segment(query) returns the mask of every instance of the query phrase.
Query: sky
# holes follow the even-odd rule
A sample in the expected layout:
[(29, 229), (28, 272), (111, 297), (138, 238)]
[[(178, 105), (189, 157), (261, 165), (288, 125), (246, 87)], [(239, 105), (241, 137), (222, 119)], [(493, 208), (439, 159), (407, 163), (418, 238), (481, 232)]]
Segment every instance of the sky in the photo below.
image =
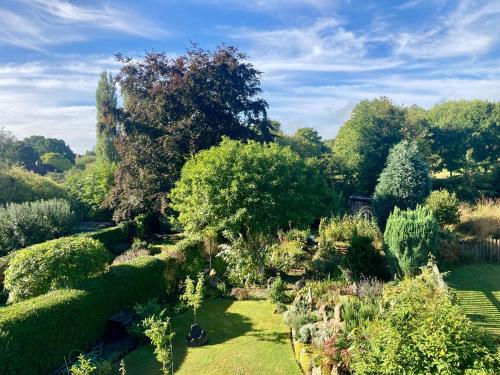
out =
[(416, 0), (400, 1), (378, 0), (140, 0), (0, 0), (0, 125), (20, 138), (35, 134), (64, 139), (76, 152), (81, 153), (95, 146), (95, 90), (100, 72), (105, 69), (115, 73), (121, 67), (114, 59), (115, 52), (136, 58), (151, 50), (163, 51), (174, 56), (184, 53), (193, 41), (206, 50), (223, 43), (238, 47), (262, 73), (263, 96), (269, 102), (269, 117), (281, 121), (283, 130), (289, 134), (304, 126), (314, 127), (325, 139), (333, 138), (355, 104), (363, 99), (387, 96), (397, 104), (430, 107), (436, 103), (454, 99), (477, 99), (500, 100), (500, 0)]

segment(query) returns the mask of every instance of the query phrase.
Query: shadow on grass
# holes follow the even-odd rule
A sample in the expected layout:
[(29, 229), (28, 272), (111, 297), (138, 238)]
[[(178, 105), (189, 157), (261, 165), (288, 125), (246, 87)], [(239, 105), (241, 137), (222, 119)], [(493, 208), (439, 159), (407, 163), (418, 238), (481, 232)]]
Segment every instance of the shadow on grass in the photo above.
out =
[[(229, 299), (206, 300), (203, 306), (198, 313), (198, 322), (203, 329), (207, 331), (208, 335), (208, 343), (204, 346), (217, 345), (223, 343), (233, 338), (243, 335), (252, 330), (252, 325), (247, 317), (234, 313), (226, 312), (234, 301)], [(188, 348), (187, 345), (187, 337), (189, 333), (190, 327), (193, 322), (193, 313), (190, 311), (173, 318), (173, 330), (175, 334), (173, 345), (173, 349), (174, 371), (178, 370), (183, 363), (186, 357)], [(191, 349), (196, 350), (197, 348)]]
[(253, 331), (256, 332), (249, 335), (250, 336), (257, 338), (257, 340), (262, 341), (284, 344), (290, 343), (290, 334), (288, 333), (261, 333), (261, 331)]

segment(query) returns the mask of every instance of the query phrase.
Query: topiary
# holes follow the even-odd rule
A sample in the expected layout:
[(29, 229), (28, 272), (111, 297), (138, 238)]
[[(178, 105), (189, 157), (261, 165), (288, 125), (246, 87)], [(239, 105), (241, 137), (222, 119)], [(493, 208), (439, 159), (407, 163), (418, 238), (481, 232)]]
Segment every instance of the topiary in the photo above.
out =
[(380, 228), (384, 229), (387, 219), (394, 207), (398, 207), (404, 209), (409, 208), (414, 209), (416, 205), (422, 203), (431, 191), (431, 182), (428, 165), (419, 152), (416, 144), (406, 141), (402, 141), (391, 149), (384, 169), (380, 175), (378, 181), (373, 198), (373, 205)]
[(437, 221), (429, 210), (422, 206), (418, 205), (415, 210), (408, 209), (404, 211), (396, 207), (388, 219), (386, 228), (384, 233), (385, 251), (393, 272), (397, 273), (400, 271), (405, 275), (412, 275), (416, 274), (420, 267), (426, 264), (429, 254), (436, 255), (438, 246), (439, 232), (439, 226)]
[(457, 198), (455, 193), (449, 193), (446, 189), (434, 191), (428, 196), (425, 202), (425, 206), (431, 211), (441, 227), (448, 225), (456, 224), (460, 223), (459, 201)]
[(49, 241), (15, 252), (11, 258), (5, 274), (4, 288), (9, 291), (9, 302), (15, 302), (36, 296), (52, 290), (72, 288), (76, 286), (85, 279), (104, 271), (107, 263), (111, 260), (111, 255), (99, 241), (79, 236), (75, 236)]

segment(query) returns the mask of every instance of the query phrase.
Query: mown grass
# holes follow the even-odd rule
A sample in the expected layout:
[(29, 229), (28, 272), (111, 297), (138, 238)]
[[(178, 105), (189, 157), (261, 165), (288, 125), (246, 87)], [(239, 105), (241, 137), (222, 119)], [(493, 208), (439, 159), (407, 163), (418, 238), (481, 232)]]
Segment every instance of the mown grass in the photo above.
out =
[(446, 280), (450, 287), (454, 288), (457, 294), (458, 300), (469, 317), (480, 326), (500, 338), (500, 265), (488, 264), (470, 264), (453, 269), (447, 277)]
[[(206, 375), (246, 375), (254, 374), (277, 375), (300, 375), (301, 371), (294, 359), (290, 341), (288, 328), (284, 325), (282, 316), (274, 313), (274, 306), (266, 301), (235, 301), (227, 299), (207, 300), (199, 313), (199, 320), (202, 327), (208, 331), (209, 343), (205, 346), (198, 348), (187, 348), (186, 339), (192, 319), (192, 312), (188, 312), (173, 319), (173, 329), (176, 333), (174, 344), (174, 361), (175, 373), (181, 375), (201, 374)], [(159, 367), (154, 357), (151, 346), (145, 345), (132, 352), (125, 358), (125, 362), (128, 375), (160, 375)]]

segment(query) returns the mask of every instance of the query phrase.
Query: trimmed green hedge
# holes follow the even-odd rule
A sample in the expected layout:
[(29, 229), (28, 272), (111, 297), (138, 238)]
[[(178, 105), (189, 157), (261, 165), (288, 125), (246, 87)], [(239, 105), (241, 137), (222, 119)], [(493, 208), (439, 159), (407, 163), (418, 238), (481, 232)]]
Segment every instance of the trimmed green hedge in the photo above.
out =
[(53, 292), (9, 306), (0, 308), (0, 375), (26, 375), (47, 374), (54, 370), (64, 362), (64, 358), (74, 349), (86, 350), (105, 332), (107, 319), (115, 313), (138, 302), (143, 302), (150, 298), (159, 296), (175, 289), (177, 268), (172, 259), (162, 255), (157, 257), (147, 256), (139, 257), (128, 263), (112, 266), (106, 274), (86, 282), (80, 290), (61, 290)]
[(121, 225), (116, 226), (102, 229), (96, 231), (83, 234), (81, 235), (84, 236), (89, 237), (97, 240), (104, 244), (105, 247), (109, 250), (115, 255), (120, 255), (121, 249), (117, 245), (130, 242), (129, 234), (125, 228)]

